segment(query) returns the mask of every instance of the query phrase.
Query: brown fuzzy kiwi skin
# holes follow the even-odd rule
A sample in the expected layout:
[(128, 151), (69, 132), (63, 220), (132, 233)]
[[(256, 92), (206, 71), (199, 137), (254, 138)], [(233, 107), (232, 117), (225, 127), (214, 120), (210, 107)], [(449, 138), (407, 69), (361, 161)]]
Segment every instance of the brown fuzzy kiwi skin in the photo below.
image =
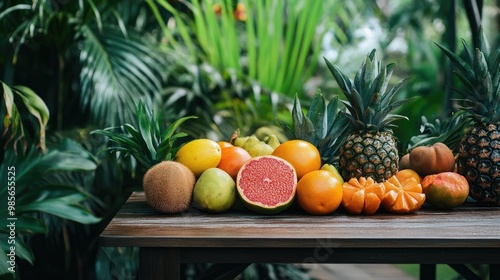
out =
[(411, 168), (419, 174), (419, 175), (423, 176), (445, 172), (453, 171), (455, 163), (455, 159), (452, 152), (445, 144), (441, 143), (437, 143), (429, 147), (421, 146), (414, 149), (410, 152), (410, 162)]
[(151, 207), (160, 212), (169, 213), (180, 213), (186, 211), (189, 207), (191, 203), (192, 195), (195, 182), (195, 177), (191, 170), (184, 165), (180, 163), (172, 161), (164, 161), (155, 165), (148, 170), (144, 176), (143, 181), (143, 187), (147, 202)]

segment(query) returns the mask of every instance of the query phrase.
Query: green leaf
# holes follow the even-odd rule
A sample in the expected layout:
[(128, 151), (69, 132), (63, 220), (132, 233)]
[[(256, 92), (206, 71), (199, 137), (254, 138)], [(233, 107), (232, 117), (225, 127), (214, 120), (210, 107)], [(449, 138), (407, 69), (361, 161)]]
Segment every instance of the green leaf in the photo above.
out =
[(16, 148), (16, 142), (25, 137), (23, 120), (15, 103), (15, 96), (18, 96), (21, 100), (24, 108), (26, 108), (32, 117), (33, 116), (38, 122), (38, 126), (37, 128), (39, 141), (38, 145), (42, 151), (46, 151), (45, 140), (45, 132), (49, 117), (49, 112), (47, 106), (39, 96), (35, 92), (28, 88), (23, 86), (14, 86), (12, 87), (0, 81), (3, 91), (3, 95), (5, 102), (6, 114), (3, 118), (3, 125), (4, 129), (3, 134), (6, 135), (10, 127), (10, 136), (5, 145), (9, 143), (14, 139), (14, 148)]
[(154, 146), (153, 147), (153, 142), (151, 133), (152, 133), (151, 121), (150, 119), (153, 113), (149, 113), (142, 102), (140, 102), (137, 109), (136, 113), (136, 117), (138, 121), (139, 129), (140, 133), (149, 153), (149, 158), (154, 159), (156, 158), (156, 150)]
[(349, 99), (352, 93), (352, 87), (353, 89), (351, 82), (347, 76), (336, 66), (333, 65), (324, 57), (327, 67), (341, 89), (347, 98)]
[(162, 79), (166, 64), (166, 60), (159, 52), (157, 48), (130, 30), (126, 38), (118, 28), (104, 26), (102, 33), (87, 25), (82, 25), (79, 31), (82, 39), (81, 45), (80, 60), (82, 67), (80, 78), (82, 92), (81, 96), (82, 106), (90, 109), (91, 121), (99, 125), (110, 126), (116, 126), (120, 123), (130, 123), (134, 120), (135, 110), (135, 105), (141, 101), (148, 105), (160, 100), (159, 94), (162, 90)]
[(474, 79), (474, 74), (472, 70), (469, 65), (458, 56), (454, 53), (445, 47), (439, 44), (440, 43), (435, 43), (449, 58), (453, 64), (454, 64), (458, 71), (462, 73), (466, 78), (467, 79), (471, 81)]
[[(9, 244), (6, 242), (0, 242), (0, 253), (1, 255), (0, 260), (2, 263), (0, 266), (0, 275), (8, 272), (7, 268), (10, 266), (4, 266), (4, 264), (7, 264), (7, 254), (10, 253), (10, 247), (15, 245), (15, 250), (16, 258), (22, 259), (27, 261), (28, 263), (33, 264), (34, 260), (34, 256), (29, 246), (28, 247), (20, 237), (15, 239), (16, 244)], [(0, 237), (3, 240), (8, 240), (8, 235), (5, 233), (0, 233)], [(18, 271), (18, 267), (16, 262), (16, 271)]]
[(28, 216), (26, 215), (21, 215), (23, 216), (18, 216), (18, 218), (16, 222), (16, 231), (20, 233), (36, 234), (41, 233), (46, 233), (47, 231), (47, 227), (45, 223), (41, 220), (37, 218)]
[(31, 204), (18, 207), (18, 212), (31, 212), (38, 211), (53, 215), (61, 218), (73, 221), (84, 224), (91, 224), (99, 222), (101, 219), (96, 217), (88, 211), (89, 210), (79, 205), (71, 204), (67, 203), (79, 202), (81, 198), (76, 195), (70, 195), (62, 197), (47, 199), (43, 201), (39, 201), (31, 203)]
[(313, 99), (313, 100), (307, 114), (307, 118), (310, 119), (315, 129), (315, 134), (321, 139), (327, 136), (328, 123), (328, 119), (326, 116), (327, 106), (326, 101), (323, 95), (319, 91)]
[(161, 137), (162, 141), (165, 141), (165, 139), (171, 138), (174, 132), (186, 121), (190, 119), (195, 119), (198, 117), (194, 116), (187, 116), (177, 120), (168, 127), (163, 133)]

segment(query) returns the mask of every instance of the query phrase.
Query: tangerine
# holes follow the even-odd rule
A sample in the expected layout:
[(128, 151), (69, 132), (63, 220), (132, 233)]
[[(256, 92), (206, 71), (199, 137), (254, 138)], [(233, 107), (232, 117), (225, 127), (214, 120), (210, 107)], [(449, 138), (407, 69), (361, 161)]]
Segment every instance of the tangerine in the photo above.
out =
[(315, 170), (319, 170), (321, 166), (321, 157), (319, 152), (317, 148), (312, 144), (304, 140), (288, 140), (279, 145), (274, 151), (272, 155), (279, 157), (287, 161), (295, 168), (297, 175), (298, 179), (310, 172)]
[(317, 215), (325, 215), (334, 212), (341, 205), (343, 189), (342, 188), (342, 183), (330, 172), (326, 170), (314, 170), (304, 175), (297, 183), (297, 192), (296, 194), (299, 206), (307, 213)]
[(410, 178), (414, 178), (417, 182), (417, 183), (421, 183), (422, 178), (420, 176), (417, 172), (411, 169), (405, 169), (398, 171), (395, 175), (399, 181), (403, 183), (404, 182), (408, 179)]
[(412, 213), (420, 209), (426, 199), (426, 196), (423, 192), (421, 184), (420, 185), (414, 177), (408, 178), (404, 181), (400, 181), (396, 174), (383, 182), (386, 192), (382, 201), (382, 206), (388, 211), (392, 213), (403, 214)]
[(362, 177), (358, 178), (351, 178), (348, 182), (344, 182), (343, 187), (343, 193), (342, 204), (346, 211), (352, 214), (360, 214), (371, 215), (375, 213), (379, 208), (386, 190), (383, 184), (375, 182), (372, 177)]
[(226, 141), (220, 141), (218, 142), (217, 142), (221, 148), (221, 149), (229, 147), (230, 147), (234, 146), (230, 143)]
[(234, 179), (236, 179), (238, 172), (245, 162), (251, 158), (251, 155), (244, 149), (240, 147), (236, 146), (230, 146), (228, 147), (222, 148), (221, 153), (221, 159), (217, 167), (225, 171)]

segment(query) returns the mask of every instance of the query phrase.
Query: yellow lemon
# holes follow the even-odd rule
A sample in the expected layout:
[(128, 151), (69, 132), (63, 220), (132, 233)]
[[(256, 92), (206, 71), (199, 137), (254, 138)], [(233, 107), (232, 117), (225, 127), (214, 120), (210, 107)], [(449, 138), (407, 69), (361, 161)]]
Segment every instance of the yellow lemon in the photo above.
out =
[(185, 144), (179, 149), (176, 155), (176, 161), (183, 164), (189, 168), (197, 177), (203, 173), (206, 170), (210, 168), (216, 167), (219, 163), (221, 159), (221, 149), (220, 145), (216, 142), (212, 140), (208, 139), (196, 139)]

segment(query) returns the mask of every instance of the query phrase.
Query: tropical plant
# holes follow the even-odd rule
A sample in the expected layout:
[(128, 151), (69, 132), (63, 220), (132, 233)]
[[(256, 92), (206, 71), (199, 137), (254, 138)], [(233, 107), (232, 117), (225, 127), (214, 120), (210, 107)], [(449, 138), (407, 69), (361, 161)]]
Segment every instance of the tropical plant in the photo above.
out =
[[(27, 149), (26, 137), (38, 138), (36, 141), (43, 152), (46, 148), (45, 141), (45, 132), (49, 117), (49, 112), (47, 107), (41, 98), (33, 91), (29, 88), (24, 86), (10, 86), (0, 80), (2, 87), (2, 95), (4, 104), (0, 104), (0, 113), (2, 117), (2, 136), (0, 143), (3, 149), (11, 148), (16, 149), (18, 145), (18, 141), (23, 141), (23, 150)], [(36, 130), (33, 136), (27, 135), (27, 130)], [(25, 128), (27, 124), (31, 124), (30, 129)], [(23, 116), (31, 116), (23, 120)], [(32, 121), (36, 118), (36, 122)]]
[(408, 118), (401, 115), (391, 114), (392, 111), (404, 104), (408, 100), (392, 101), (395, 94), (405, 83), (407, 79), (400, 80), (394, 87), (387, 91), (394, 64), (389, 64), (385, 67), (381, 67), (381, 61), (377, 60), (375, 48), (367, 56), (355, 76), (353, 82), (338, 68), (325, 59), (328, 68), (347, 99), (344, 104), (350, 114), (344, 114), (350, 122), (350, 132), (341, 145), (339, 159), (339, 172), (346, 181), (352, 178), (371, 177), (378, 182), (384, 181), (392, 176), (397, 172), (399, 159), (397, 145), (391, 129), (395, 120)]
[[(187, 136), (184, 132), (175, 133), (182, 123), (189, 119), (196, 118), (195, 116), (188, 116), (179, 119), (167, 127), (162, 127), (165, 123), (162, 118), (161, 112), (155, 115), (154, 111), (149, 109), (141, 102), (136, 106), (136, 119), (137, 127), (127, 122), (119, 127), (112, 127), (100, 130), (96, 130), (91, 133), (100, 134), (109, 137), (110, 141), (116, 144), (116, 146), (109, 146), (104, 151), (119, 153), (119, 157), (126, 157), (131, 156), (138, 161), (143, 168), (147, 169), (160, 162), (166, 160), (172, 160), (179, 146), (174, 146), (176, 139)], [(118, 129), (122, 131), (115, 131)]]
[[(33, 265), (35, 261), (30, 239), (37, 234), (44, 233), (54, 234), (53, 229), (50, 225), (55, 217), (63, 221), (71, 221), (81, 224), (93, 224), (100, 221), (84, 203), (89, 199), (97, 199), (82, 188), (59, 181), (53, 180), (53, 176), (71, 172), (93, 172), (97, 165), (95, 159), (77, 143), (67, 139), (57, 147), (48, 149), (46, 153), (41, 153), (34, 145), (30, 145), (26, 153), (17, 153), (12, 149), (5, 151), (5, 158), (0, 167), (10, 172), (2, 172), (0, 179), (4, 182), (11, 182), (15, 188), (3, 188), (0, 192), (0, 196), (7, 206), (6, 200), (15, 197), (15, 210), (6, 208), (0, 212), (1, 219), (6, 220), (10, 217), (16, 218), (16, 255)], [(9, 248), (6, 243), (2, 243), (2, 256), (6, 256), (5, 252), (8, 252)], [(3, 227), (2, 236), (6, 238), (10, 233)], [(2, 262), (1, 271), (5, 272), (7, 262)]]
[[(6, 183), (6, 187), (0, 190), (0, 197), (3, 204), (9, 206), (0, 210), (0, 218), (12, 227), (4, 226), (0, 231), (0, 236), (10, 242), (3, 242), (0, 246), (0, 275), (20, 275), (19, 260), (24, 260), (30, 264), (35, 263), (34, 254), (31, 248), (30, 238), (36, 235), (48, 232), (50, 220), (54, 218), (76, 222), (82, 224), (91, 224), (101, 221), (83, 203), (93, 196), (84, 190), (75, 186), (51, 179), (54, 175), (70, 172), (91, 172), (98, 166), (95, 158), (74, 141), (66, 140), (56, 147), (52, 148), (45, 148), (45, 129), (48, 121), (49, 113), (45, 104), (36, 93), (26, 87), (20, 86), (12, 87), (2, 82), (3, 94), (1, 116), (3, 120), (2, 155), (0, 181)], [(27, 136), (26, 130), (33, 131), (33, 135)], [(32, 119), (36, 120), (33, 125), (29, 125)]]
[(458, 145), (465, 132), (466, 127), (470, 126), (470, 121), (464, 111), (454, 113), (451, 117), (442, 120), (440, 119), (435, 119), (434, 123), (429, 122), (425, 116), (422, 116), (421, 123), (420, 134), (411, 137), (405, 152), (407, 153), (419, 146), (430, 146), (439, 142), (443, 143), (452, 150), (458, 150)]
[(496, 159), (500, 153), (500, 148), (496, 144), (500, 139), (500, 45), (491, 49), (481, 27), (477, 39), (472, 50), (463, 39), (464, 59), (440, 44), (436, 44), (447, 56), (456, 68), (455, 73), (461, 83), (461, 87), (456, 87), (455, 91), (462, 97), (457, 100), (461, 110), (467, 111), (472, 119), (472, 125), (468, 127), (464, 137), (460, 140), (457, 162), (457, 169), (459, 173), (466, 177), (471, 187), (470, 196), (480, 203), (500, 205), (500, 194), (499, 190), (500, 178), (497, 171), (500, 167), (500, 162)]
[(262, 126), (268, 125), (274, 121), (274, 116), (283, 110), (287, 100), (275, 92), (271, 92), (256, 82), (231, 70), (220, 72), (207, 63), (198, 64), (188, 61), (186, 53), (172, 50), (168, 59), (170, 67), (166, 71), (166, 81), (167, 85), (162, 92), (163, 103), (161, 109), (167, 117), (193, 115), (198, 116), (198, 120), (193, 120), (189, 126), (183, 129), (195, 138), (207, 137), (215, 139), (228, 139), (235, 130), (239, 129), (242, 135), (251, 135)]
[[(36, 83), (37, 87), (47, 90), (36, 90), (44, 94), (43, 99), (50, 101), (48, 106), (54, 116), (55, 126), (60, 129), (82, 122), (81, 118), (75, 119), (75, 111), (79, 112), (78, 116), (89, 115), (85, 124), (111, 126), (128, 121), (133, 117), (135, 109), (134, 104), (141, 100), (150, 106), (159, 103), (159, 93), (163, 86), (163, 74), (166, 64), (162, 51), (156, 46), (154, 36), (140, 36), (136, 30), (141, 27), (138, 22), (145, 22), (148, 14), (140, 14), (141, 4), (130, 0), (130, 9), (126, 12), (118, 2), (96, 2), (91, 0), (62, 2), (44, 0), (34, 1), (11, 1), (11, 5), (0, 14), (0, 20), (5, 23), (9, 41), (16, 42), (14, 50), (6, 49), (6, 56), (12, 58), (9, 76), (13, 80), (21, 80), (15, 70), (29, 67), (41, 76), (33, 77), (28, 76), (25, 84)], [(42, 67), (50, 66), (53, 58), (57, 62), (55, 71), (41, 71)], [(25, 56), (31, 54), (38, 57), (35, 64), (24, 60)]]
[(348, 133), (349, 126), (348, 125), (349, 121), (342, 112), (345, 112), (345, 107), (340, 107), (338, 95), (336, 96), (327, 104), (326, 100), (322, 93), (319, 91), (314, 97), (306, 114), (302, 111), (302, 107), (298, 95), (295, 96), (293, 108), (291, 113), (293, 123), (291, 128), (282, 120), (277, 119), (286, 135), (289, 139), (300, 139), (308, 141), (317, 147), (322, 159), (322, 164), (329, 163), (338, 166), (338, 158), (340, 149), (340, 145), (345, 139)]
[[(187, 48), (191, 58), (197, 58), (206, 61), (221, 72), (231, 69), (240, 75), (244, 74), (268, 89), (290, 96), (296, 93), (302, 94), (304, 82), (310, 78), (317, 63), (317, 59), (321, 45), (322, 32), (318, 33), (318, 28), (322, 20), (330, 9), (336, 9), (341, 5), (334, 5), (329, 1), (319, 1), (309, 2), (301, 0), (285, 1), (243, 1), (237, 4), (230, 0), (224, 0), (215, 2), (206, 0), (202, 1), (182, 1), (189, 9), (192, 17), (174, 8), (167, 0), (147, 0), (171, 45), (175, 48)], [(160, 6), (172, 14), (179, 31), (177, 38), (173, 35), (160, 11)], [(242, 17), (235, 17), (235, 12), (246, 14)], [(193, 28), (193, 33), (188, 31)]]

